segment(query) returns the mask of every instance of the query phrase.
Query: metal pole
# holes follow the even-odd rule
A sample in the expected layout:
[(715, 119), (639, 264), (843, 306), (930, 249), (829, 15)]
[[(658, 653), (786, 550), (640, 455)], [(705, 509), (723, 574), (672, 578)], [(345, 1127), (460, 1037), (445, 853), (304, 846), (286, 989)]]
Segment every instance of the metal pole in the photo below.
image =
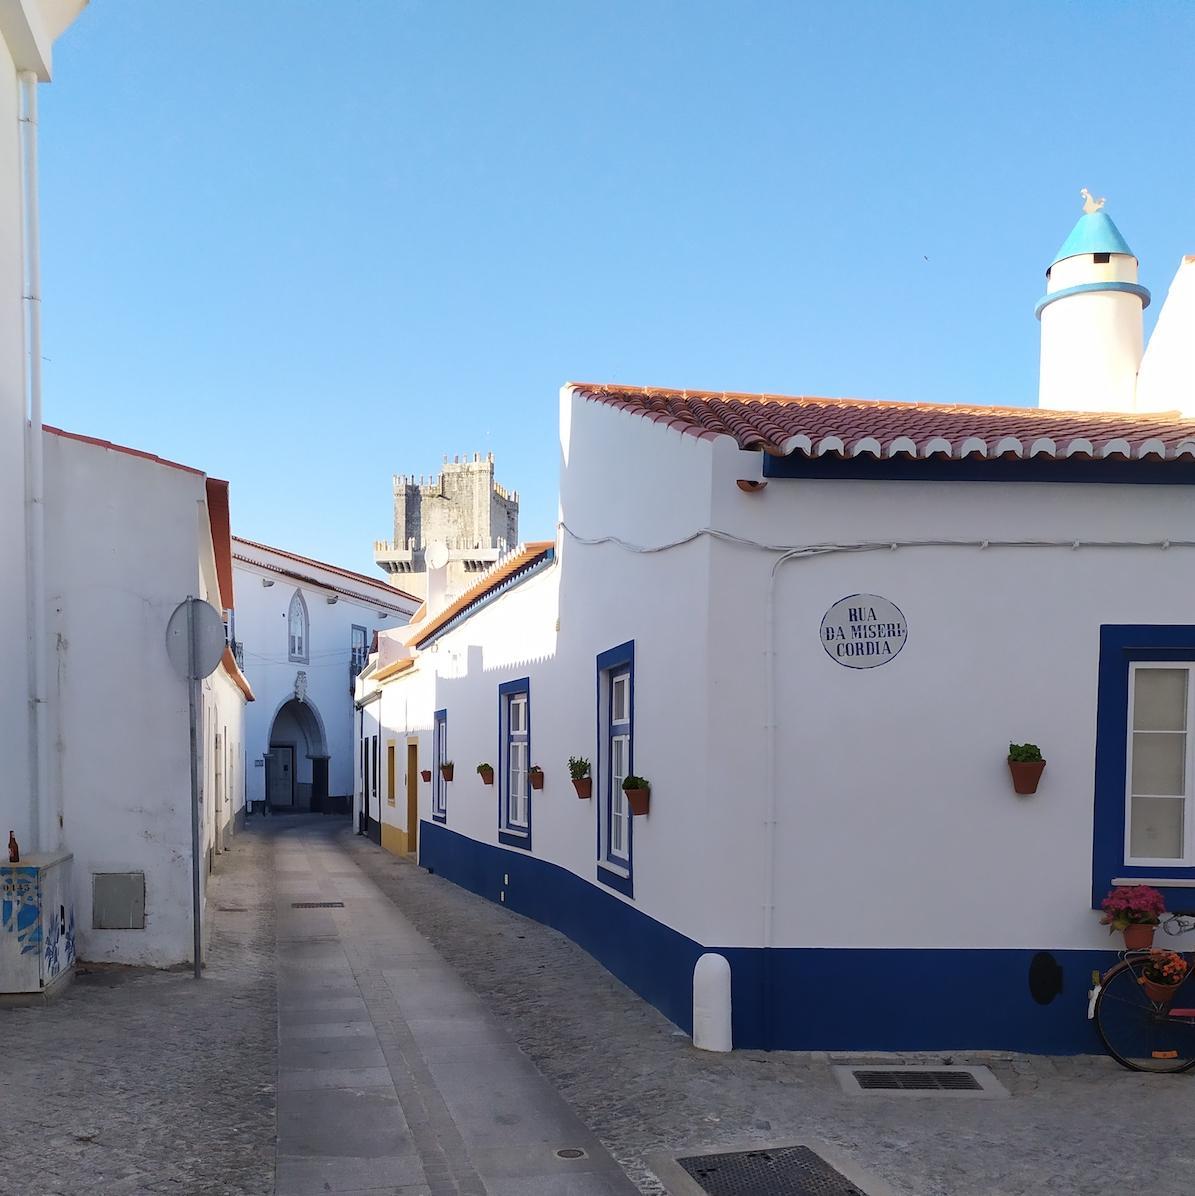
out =
[(187, 596), (188, 657), (187, 675), (189, 703), (191, 813), (192, 835), (193, 943), (194, 977), (200, 980), (202, 967), (200, 894), (200, 835), (198, 771), (197, 694), (198, 687), (195, 634), (194, 597)]

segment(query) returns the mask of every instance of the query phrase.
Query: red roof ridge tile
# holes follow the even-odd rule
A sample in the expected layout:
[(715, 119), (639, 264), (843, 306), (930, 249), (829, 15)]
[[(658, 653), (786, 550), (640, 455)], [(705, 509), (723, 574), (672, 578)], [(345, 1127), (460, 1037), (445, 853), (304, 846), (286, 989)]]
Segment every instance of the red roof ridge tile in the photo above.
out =
[(237, 535), (233, 535), (232, 540), (260, 550), (273, 553), (291, 560), (317, 567), (411, 601), (418, 601), (417, 597), (393, 586), (381, 579), (372, 577), (332, 564)]
[(56, 426), (43, 424), (44, 432), (67, 439), (89, 444), (123, 454), (140, 458), (171, 468), (199, 476), (205, 476), (205, 471), (148, 452), (87, 435), (68, 431)]
[[(640, 398), (674, 398), (703, 401), (723, 401), (739, 403), (812, 406), (834, 405), (864, 409), (905, 410), (932, 413), (1029, 416), (1041, 418), (1122, 421), (1126, 419), (1170, 423), (1182, 422), (1181, 412), (1101, 412), (1070, 410), (1056, 410), (1030, 406), (922, 402), (841, 396), (795, 395), (761, 392), (713, 391), (601, 383), (567, 382), (566, 387), (600, 398), (609, 395), (613, 405), (629, 406), (618, 400)], [(652, 415), (666, 418), (666, 413), (660, 412)]]
[(536, 559), (555, 547), (555, 540), (529, 542), (519, 545), (506, 556), (498, 560), (469, 587), (419, 629), (413, 638), (415, 643), (422, 644), (467, 608), (480, 600), (526, 566), (534, 563)]
[(743, 450), (822, 457), (988, 458), (1109, 459), (1195, 460), (1195, 420), (1184, 419), (1179, 412), (1104, 412), (1058, 411), (1036, 407), (992, 406), (658, 388), (576, 382), (565, 385), (578, 397), (638, 416), (682, 435), (703, 439), (730, 438)]

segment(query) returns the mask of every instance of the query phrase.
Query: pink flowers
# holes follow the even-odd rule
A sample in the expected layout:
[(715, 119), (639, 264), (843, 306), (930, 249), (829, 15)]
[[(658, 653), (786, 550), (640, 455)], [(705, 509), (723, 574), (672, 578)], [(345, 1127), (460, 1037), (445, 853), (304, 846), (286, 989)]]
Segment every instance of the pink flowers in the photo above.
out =
[(1157, 925), (1165, 909), (1165, 901), (1158, 890), (1149, 886), (1120, 886), (1111, 891), (1100, 904), (1104, 912), (1100, 923), (1109, 925), (1112, 931), (1123, 931), (1126, 926), (1134, 924)]

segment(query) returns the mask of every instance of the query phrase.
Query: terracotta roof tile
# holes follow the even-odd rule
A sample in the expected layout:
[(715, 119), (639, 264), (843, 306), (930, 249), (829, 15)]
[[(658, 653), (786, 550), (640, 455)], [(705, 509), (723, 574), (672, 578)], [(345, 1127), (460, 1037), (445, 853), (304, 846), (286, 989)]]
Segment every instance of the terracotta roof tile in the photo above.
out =
[[(234, 545), (238, 543), (303, 564), (316, 567), (374, 589), (412, 601), (416, 601), (416, 597), (378, 578), (366, 575), (292, 552), (234, 535), (232, 538)], [(254, 564), (251, 558), (238, 554), (238, 558)]]
[(554, 541), (530, 542), (520, 546), (494, 564), (467, 590), (430, 620), (427, 625), (419, 629), (416, 638), (417, 647), (421, 647), (448, 624), (470, 608), (480, 602), (509, 581), (518, 573), (537, 564), (555, 548)]
[(602, 384), (569, 383), (578, 396), (662, 423), (682, 433), (703, 439), (730, 437), (743, 449), (781, 455), (796, 452), (811, 456), (942, 456), (955, 459), (970, 457), (1109, 457), (1195, 460), (1195, 421), (1182, 419), (1177, 413), (1118, 413), (1064, 412), (1033, 408), (903, 403), (872, 400), (641, 388)]

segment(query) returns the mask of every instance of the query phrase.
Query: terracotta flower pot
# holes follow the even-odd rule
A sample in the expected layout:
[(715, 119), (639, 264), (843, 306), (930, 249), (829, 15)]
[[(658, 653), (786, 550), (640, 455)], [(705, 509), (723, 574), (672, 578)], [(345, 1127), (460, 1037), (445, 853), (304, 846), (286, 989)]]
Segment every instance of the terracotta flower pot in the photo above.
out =
[(1162, 984), (1142, 977), (1139, 981), (1150, 1000), (1161, 1005), (1169, 1004), (1180, 987), (1180, 983)]
[(631, 811), (632, 815), (647, 815), (649, 807), (651, 788), (641, 789), (623, 789)]
[(445, 764), (440, 766), (440, 770), (443, 778), (445, 781), (450, 782), (453, 780), (454, 770), (454, 764)]
[(592, 797), (592, 777), (585, 777), (583, 778), (574, 778), (572, 782), (579, 798), (584, 799), (588, 799)]
[(1152, 924), (1129, 924), (1124, 929), (1123, 934), (1126, 950), (1148, 950), (1152, 947), (1156, 926)]
[(1023, 795), (1030, 795), (1036, 793), (1042, 773), (1046, 765), (1046, 761), (1015, 761), (1009, 758), (1008, 765), (1012, 777), (1015, 793)]
[(544, 773), (540, 770), (530, 770), (529, 775), (530, 785), (533, 790), (542, 790), (544, 786)]
[(493, 784), (494, 778), (494, 772), (492, 768), (487, 768), (479, 769), (479, 774), (484, 784), (488, 786)]
[(421, 771), (421, 777), (424, 782), (430, 782), (432, 778), (431, 770), (425, 769)]

